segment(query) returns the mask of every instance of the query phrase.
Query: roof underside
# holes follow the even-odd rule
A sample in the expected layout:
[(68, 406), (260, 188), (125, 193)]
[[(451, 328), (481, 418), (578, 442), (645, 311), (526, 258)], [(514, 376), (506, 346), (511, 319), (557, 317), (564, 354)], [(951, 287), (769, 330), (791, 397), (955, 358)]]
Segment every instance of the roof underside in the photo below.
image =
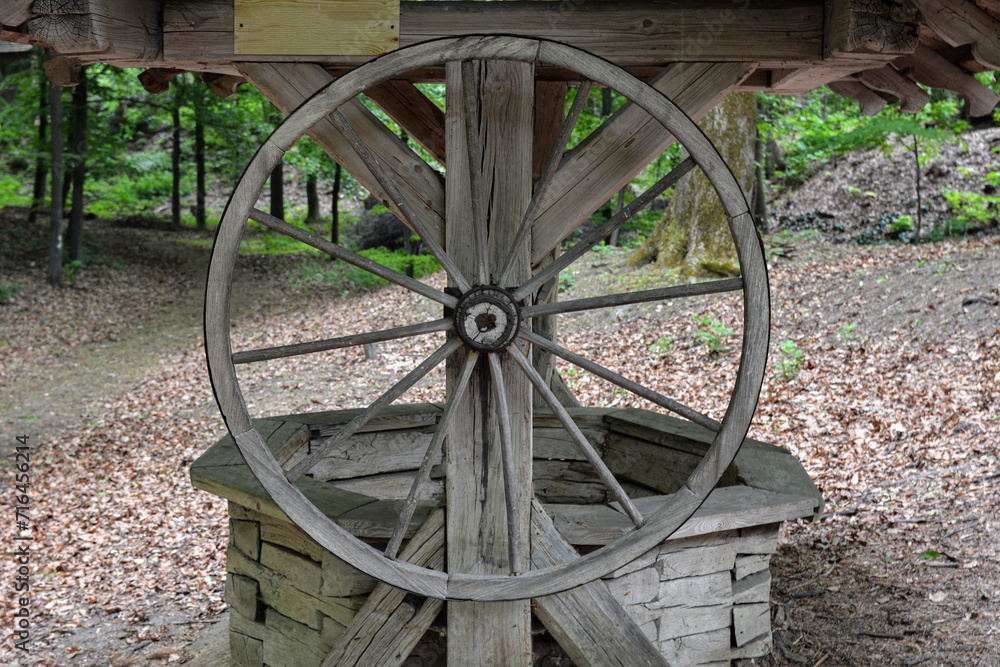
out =
[[(915, 83), (953, 90), (965, 96), (969, 115), (988, 115), (999, 99), (971, 74), (1000, 67), (1000, 0), (690, 0), (619, 2), (576, 0), (572, 2), (400, 2), (397, 43), (403, 47), (437, 38), (470, 34), (505, 34), (546, 38), (570, 44), (599, 55), (648, 80), (672, 62), (747, 62), (753, 67), (738, 89), (797, 95), (828, 83), (834, 92), (857, 100), (865, 113), (877, 113), (887, 102), (899, 100), (904, 111), (917, 111), (930, 99)], [(336, 77), (378, 55), (235, 54), (234, 0), (8, 0), (0, 10), (1, 39), (50, 48), (49, 74), (59, 83), (71, 86), (80, 66), (98, 62), (151, 69), (143, 81), (156, 93), (172, 74), (182, 71), (204, 72), (217, 92), (231, 91), (242, 78), (236, 64), (243, 61), (318, 63)], [(542, 65), (537, 70), (538, 79), (573, 81), (574, 73)], [(410, 81), (438, 81), (444, 77), (441, 71), (427, 70), (408, 74)]]

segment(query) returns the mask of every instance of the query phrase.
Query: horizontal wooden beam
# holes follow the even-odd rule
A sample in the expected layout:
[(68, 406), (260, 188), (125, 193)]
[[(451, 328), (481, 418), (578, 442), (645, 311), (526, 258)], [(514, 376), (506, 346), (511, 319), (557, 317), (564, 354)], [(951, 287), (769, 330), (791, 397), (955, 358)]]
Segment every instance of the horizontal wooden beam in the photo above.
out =
[(930, 96), (914, 82), (900, 73), (889, 65), (882, 68), (864, 71), (854, 76), (856, 79), (872, 90), (883, 92), (894, 96), (900, 100), (900, 110), (906, 113), (915, 113), (921, 110), (930, 100)]
[[(85, 54), (99, 55), (110, 62), (121, 59), (147, 61), (149, 65), (160, 56), (160, 36), (161, 2), (157, 0), (37, 0), (32, 7), (32, 17), (27, 23), (31, 39), (47, 46), (56, 54), (68, 55)], [(157, 67), (165, 67), (158, 62)]]
[[(572, 2), (402, 2), (400, 13), (400, 48), (440, 38), (469, 34), (508, 34), (552, 39), (581, 48), (621, 65), (660, 65), (680, 61), (798, 61), (823, 58), (823, 0), (701, 0), (697, 2), (636, 1), (611, 3), (592, 0)], [(163, 57), (170, 67), (175, 62), (199, 62), (226, 63), (235, 60), (302, 60), (295, 56), (234, 56), (233, 0), (181, 1), (167, 1), (163, 16)], [(358, 65), (371, 58), (363, 56), (309, 56), (309, 61), (327, 65)]]
[(824, 57), (831, 57), (868, 59), (875, 55), (887, 57), (912, 53), (919, 41), (917, 15), (911, 3), (897, 3), (886, 0), (826, 0), (826, 15), (824, 25)]
[(828, 86), (835, 94), (853, 99), (860, 104), (862, 114), (866, 116), (875, 116), (886, 106), (887, 101), (883, 96), (869, 88), (859, 81), (852, 79), (830, 82)]
[(19, 26), (26, 22), (32, 15), (32, 6), (35, 0), (6, 0), (4, 4), (0, 7), (0, 25), (12, 26), (14, 27)]

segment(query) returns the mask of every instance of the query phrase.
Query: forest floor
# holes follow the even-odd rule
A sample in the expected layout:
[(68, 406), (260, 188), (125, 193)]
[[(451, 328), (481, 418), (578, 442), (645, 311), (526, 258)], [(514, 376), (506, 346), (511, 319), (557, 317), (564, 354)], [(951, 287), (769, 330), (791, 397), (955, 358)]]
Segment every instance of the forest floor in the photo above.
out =
[[(750, 436), (786, 447), (800, 459), (828, 501), (822, 520), (787, 524), (772, 564), (774, 652), (756, 665), (1000, 665), (1000, 238), (997, 234), (914, 245), (833, 243), (829, 235), (788, 221), (767, 238), (773, 311), (771, 361)], [(0, 286), (18, 282), (23, 289), (0, 308), (0, 421), (3, 425), (2, 494), (15, 497), (14, 437), (27, 434), (30, 451), (31, 642), (27, 653), (12, 649), (17, 565), (9, 555), (0, 560), (0, 580), (7, 601), (0, 613), (0, 663), (27, 665), (195, 664), (205, 636), (223, 637), (226, 528), (226, 502), (190, 487), (188, 465), (225, 431), (212, 396), (200, 340), (207, 235), (91, 221), (91, 264), (60, 290), (44, 285), (45, 230), (25, 228), (23, 210), (0, 210), (0, 237), (10, 252), (1, 259)], [(739, 301), (722, 294), (699, 302), (618, 309), (607, 318), (566, 317), (559, 334), (596, 360), (695, 403), (709, 414), (721, 414), (738, 361)], [(302, 288), (302, 257), (269, 255), (241, 258), (235, 279), (234, 340), (271, 345), (439, 317), (427, 301), (391, 290), (357, 293)], [(324, 354), (312, 361), (271, 362), (240, 374), (254, 415), (343, 408), (367, 400), (434, 347), (432, 336), (411, 347), (385, 343), (372, 361), (356, 350)], [(570, 278), (566, 298), (648, 282), (655, 270), (626, 270), (623, 251), (590, 252)], [(585, 404), (642, 406), (593, 377), (562, 371)], [(695, 339), (694, 315), (707, 315), (736, 331), (713, 356)], [(433, 374), (408, 398), (416, 403), (441, 399), (441, 378)], [(12, 506), (0, 532), (5, 548), (18, 544)], [(799, 364), (780, 364), (796, 348)]]

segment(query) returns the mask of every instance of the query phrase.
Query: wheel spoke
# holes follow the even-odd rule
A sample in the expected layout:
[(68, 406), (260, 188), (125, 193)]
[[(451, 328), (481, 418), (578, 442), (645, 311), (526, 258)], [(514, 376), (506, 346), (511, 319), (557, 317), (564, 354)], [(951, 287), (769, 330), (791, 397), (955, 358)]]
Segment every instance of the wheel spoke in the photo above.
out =
[(433, 463), (441, 449), (444, 440), (449, 430), (456, 405), (461, 402), (480, 353), (473, 349), (469, 353), (464, 362), (453, 390), (448, 400), (431, 442), (425, 453), (399, 517), (395, 529), (384, 552), (387, 558), (395, 558), (404, 537), (408, 531), (409, 525), (416, 507), (420, 490), (428, 481)]
[(510, 427), (510, 417), (506, 391), (503, 379), (502, 369), (497, 354), (490, 353), (488, 356), (496, 401), (500, 429), (508, 529), (508, 543), (512, 574), (518, 574), (522, 571), (521, 566), (522, 553), (520, 540), (522, 531), (520, 514), (517, 505), (518, 493), (515, 471), (513, 445)]
[(513, 293), (516, 300), (524, 299), (537, 287), (552, 278), (591, 249), (627, 220), (647, 206), (650, 202), (672, 186), (696, 164), (690, 156), (682, 162), (604, 224), (594, 230), (546, 268), (536, 274)]
[(647, 302), (691, 297), (739, 290), (743, 288), (743, 278), (728, 279), (618, 294), (541, 304), (525, 307), (522, 311), (523, 317), (533, 317)]
[(250, 363), (363, 345), (386, 342), (391, 340), (451, 330), (454, 326), (453, 318), (444, 318), (438, 320), (390, 329), (304, 343), (242, 351), (232, 355), (233, 364)]
[(591, 82), (585, 79), (580, 85), (568, 115), (555, 142), (539, 180), (534, 186), (532, 198), (526, 210), (504, 265), (497, 281), (497, 285), (506, 285), (513, 267), (517, 248), (523, 244), (539, 209), (542, 200), (561, 161), (566, 148), (583, 108), (591, 87)]
[(475, 83), (475, 64), (471, 61), (464, 61), (461, 65), (461, 75), (464, 100), (463, 120), (466, 132), (466, 151), (470, 185), (471, 203), (475, 248), (477, 259), (479, 284), (488, 284), (490, 274), (487, 247), (487, 228), (484, 212), (484, 190), (482, 180), (483, 159), (479, 133), (477, 129), (478, 107), (478, 87)]
[(362, 255), (355, 253), (316, 235), (288, 223), (261, 210), (253, 208), (249, 217), (273, 230), (286, 235), (343, 261), (435, 301), (452, 309), (457, 303), (457, 298), (380, 264)]
[(351, 145), (362, 158), (366, 165), (404, 216), (417, 234), (463, 292), (468, 291), (471, 285), (449, 256), (445, 252), (435, 237), (430, 234), (416, 212), (402, 195), (398, 187), (368, 146), (361, 139), (342, 113), (335, 110), (330, 114), (334, 124), (340, 130)]
[(377, 415), (462, 345), (461, 339), (455, 337), (450, 339), (377, 399), (361, 413), (324, 441), (306, 458), (285, 474), (289, 482), (293, 482), (308, 471), (333, 449), (342, 443)]
[(522, 369), (567, 431), (571, 434), (583, 454), (593, 467), (612, 497), (620, 503), (626, 514), (637, 528), (643, 524), (642, 515), (581, 431), (524, 354), (513, 345), (508, 348), (509, 353)]
[(523, 340), (539, 347), (589, 372), (631, 392), (714, 432), (720, 431), (720, 423), (693, 409), (624, 377), (557, 344), (522, 328), (518, 335)]

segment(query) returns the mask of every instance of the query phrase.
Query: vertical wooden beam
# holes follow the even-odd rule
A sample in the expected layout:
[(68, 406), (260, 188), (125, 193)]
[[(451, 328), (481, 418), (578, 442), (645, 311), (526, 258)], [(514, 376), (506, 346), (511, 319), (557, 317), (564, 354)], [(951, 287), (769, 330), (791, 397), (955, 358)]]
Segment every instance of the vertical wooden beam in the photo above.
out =
[[(488, 367), (483, 359), (474, 373), (447, 440), (447, 551), (449, 572), (506, 574), (510, 572), (506, 514), (499, 431)], [(503, 264), (531, 194), (533, 68), (530, 64), (498, 61), (475, 62), (480, 105), (468, 117), (477, 129), (482, 149), (482, 174), (490, 231), (488, 254), (494, 271)], [(508, 602), (449, 602), (449, 664), (474, 665), (530, 665), (530, 606), (527, 600)], [(466, 113), (460, 63), (447, 63), (447, 119), (446, 249), (467, 276), (477, 276), (466, 144)], [(503, 362), (518, 482), (522, 532), (521, 545), (529, 544), (531, 440), (531, 394), (528, 382), (512, 363)], [(519, 247), (514, 282), (528, 278), (529, 247)], [(448, 369), (448, 380), (453, 383), (459, 367), (455, 359)]]
[(558, 137), (565, 117), (565, 108), (567, 84), (563, 82), (538, 81), (535, 85), (535, 108), (533, 150), (532, 157), (532, 179), (538, 179), (541, 175), (554, 143)]

